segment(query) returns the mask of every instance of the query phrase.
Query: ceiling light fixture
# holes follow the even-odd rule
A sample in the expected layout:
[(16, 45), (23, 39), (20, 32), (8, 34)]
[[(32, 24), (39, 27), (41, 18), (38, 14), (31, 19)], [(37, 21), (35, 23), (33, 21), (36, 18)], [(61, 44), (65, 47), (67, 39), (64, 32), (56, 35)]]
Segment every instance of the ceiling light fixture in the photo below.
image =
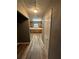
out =
[(35, 9), (34, 12), (35, 13), (39, 12)]
[(36, 4), (37, 6), (37, 0), (35, 0), (35, 6), (34, 13), (35, 13), (39, 12), (37, 10)]

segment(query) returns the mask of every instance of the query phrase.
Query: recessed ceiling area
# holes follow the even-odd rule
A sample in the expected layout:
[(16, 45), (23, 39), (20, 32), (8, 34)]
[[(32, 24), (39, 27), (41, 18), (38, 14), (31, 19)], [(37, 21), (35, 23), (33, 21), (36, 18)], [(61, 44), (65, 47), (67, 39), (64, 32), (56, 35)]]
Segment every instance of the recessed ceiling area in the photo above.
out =
[(18, 11), (19, 11), (25, 16), (28, 14), (29, 17), (31, 18), (35, 16), (42, 17), (45, 13), (46, 11), (50, 9), (51, 5), (51, 0), (17, 0), (17, 7)]

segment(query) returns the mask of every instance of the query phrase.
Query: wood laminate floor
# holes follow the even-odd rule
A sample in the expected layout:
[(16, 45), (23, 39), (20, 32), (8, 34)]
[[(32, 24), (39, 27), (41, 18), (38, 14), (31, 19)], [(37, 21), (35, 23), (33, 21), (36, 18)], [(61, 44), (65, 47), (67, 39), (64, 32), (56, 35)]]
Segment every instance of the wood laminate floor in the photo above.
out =
[(32, 32), (30, 39), (31, 37), (31, 41), (29, 45), (24, 44), (20, 45), (18, 45), (17, 54), (17, 59), (48, 59), (47, 54), (46, 48), (45, 48), (43, 43), (42, 40), (42, 34), (36, 34), (38, 33), (33, 34)]

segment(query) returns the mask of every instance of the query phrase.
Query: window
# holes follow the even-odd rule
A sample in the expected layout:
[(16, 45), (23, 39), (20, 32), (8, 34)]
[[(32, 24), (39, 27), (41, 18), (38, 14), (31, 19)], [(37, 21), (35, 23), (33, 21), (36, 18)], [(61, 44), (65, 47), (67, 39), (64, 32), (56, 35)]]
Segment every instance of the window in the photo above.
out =
[(38, 28), (38, 23), (34, 23), (34, 28)]

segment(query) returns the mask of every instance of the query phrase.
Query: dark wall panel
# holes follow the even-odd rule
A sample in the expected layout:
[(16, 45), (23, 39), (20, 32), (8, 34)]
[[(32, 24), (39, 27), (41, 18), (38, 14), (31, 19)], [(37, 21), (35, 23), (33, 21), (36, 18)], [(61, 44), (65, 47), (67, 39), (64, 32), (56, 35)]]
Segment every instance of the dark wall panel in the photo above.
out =
[(28, 20), (29, 19), (25, 17), (19, 12), (17, 12), (17, 42), (20, 43), (26, 42), (30, 42), (29, 27)]
[(52, 8), (52, 12), (51, 25), (51, 31), (50, 35), (49, 48), (49, 54), (48, 59), (61, 59), (61, 1), (59, 0), (52, 0), (52, 5), (53, 3)]

